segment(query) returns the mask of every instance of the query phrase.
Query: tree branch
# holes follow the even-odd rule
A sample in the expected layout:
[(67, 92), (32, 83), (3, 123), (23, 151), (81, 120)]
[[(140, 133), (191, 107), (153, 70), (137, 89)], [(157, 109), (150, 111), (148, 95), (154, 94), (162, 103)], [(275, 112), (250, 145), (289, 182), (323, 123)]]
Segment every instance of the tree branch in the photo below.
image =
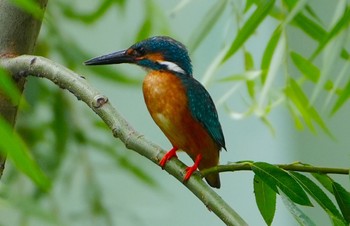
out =
[[(32, 54), (36, 43), (37, 37), (39, 33), (42, 21), (42, 18), (34, 18), (34, 16), (17, 7), (11, 0), (0, 0), (0, 57), (5, 56), (25, 54)], [(0, 92), (0, 116), (4, 117), (12, 126), (14, 126), (17, 113), (17, 103), (13, 104), (4, 94)], [(36, 0), (37, 5), (42, 13), (41, 16), (43, 16), (48, 0)], [(5, 165), (6, 157), (0, 154), (0, 178), (1, 178)], [(16, 80), (16, 84), (21, 93), (23, 91), (25, 80), (23, 79)]]
[[(304, 164), (297, 162), (298, 163), (286, 164), (276, 164), (275, 166), (288, 171), (292, 171), (307, 172), (312, 173), (333, 174), (343, 174), (348, 175), (349, 173), (349, 169), (345, 168), (337, 168), (321, 167), (317, 167)], [(207, 169), (201, 171), (201, 176), (204, 177), (210, 174), (215, 173), (226, 172), (230, 172), (246, 170), (252, 170), (252, 162), (246, 161), (248, 162), (242, 162), (234, 163), (226, 165), (220, 165)]]
[[(89, 84), (83, 77), (56, 63), (42, 57), (24, 55), (14, 58), (6, 58), (0, 59), (0, 65), (11, 72), (14, 75), (31, 75), (39, 77), (44, 77), (50, 80), (62, 88), (68, 90), (80, 100), (86, 103), (107, 125), (112, 131), (114, 136), (120, 139), (126, 146), (126, 147), (139, 153), (158, 165), (160, 160), (166, 152), (162, 149), (144, 138), (141, 134), (134, 130), (109, 102), (107, 98), (92, 87)], [(194, 173), (188, 181), (184, 185), (203, 202), (206, 207), (212, 211), (224, 222), (228, 225), (248, 225), (226, 202), (203, 181), (198, 173)], [(176, 158), (172, 158), (166, 165), (164, 169), (182, 183), (186, 166)]]

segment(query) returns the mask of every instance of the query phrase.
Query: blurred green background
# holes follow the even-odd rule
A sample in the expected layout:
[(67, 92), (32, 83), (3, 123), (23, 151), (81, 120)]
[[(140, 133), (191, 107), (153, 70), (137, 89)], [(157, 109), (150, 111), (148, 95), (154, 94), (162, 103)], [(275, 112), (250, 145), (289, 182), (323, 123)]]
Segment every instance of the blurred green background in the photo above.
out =
[[(322, 166), (335, 167), (349, 167), (350, 127), (348, 120), (349, 104), (345, 103), (339, 111), (330, 117), (332, 106), (337, 100), (337, 95), (322, 87), (329, 81), (340, 90), (348, 79), (347, 72), (341, 80), (339, 76), (348, 66), (348, 62), (339, 56), (343, 48), (349, 47), (348, 26), (332, 38), (312, 62), (320, 69), (322, 78), (316, 83), (309, 82), (293, 63), (289, 55), (293, 51), (309, 58), (320, 42), (306, 31), (295, 21), (287, 21), (291, 11), (286, 1), (276, 1), (274, 8), (239, 50), (223, 64), (215, 64), (232, 43), (242, 25), (249, 19), (256, 7), (255, 3), (261, 1), (190, 1), (133, 0), (127, 1), (56, 0), (49, 2), (37, 46), (37, 54), (50, 58), (85, 76), (90, 83), (107, 96), (113, 105), (121, 112), (134, 128), (165, 149), (170, 149), (171, 145), (149, 116), (143, 100), (141, 85), (145, 70), (129, 65), (86, 67), (81, 63), (96, 56), (127, 48), (135, 42), (154, 35), (169, 35), (185, 44), (188, 48), (193, 62), (194, 76), (206, 85), (216, 104), (227, 142), (227, 152), (221, 152), (221, 164), (243, 160), (264, 161), (271, 163), (290, 163), (296, 161)], [(41, 167), (53, 182), (52, 190), (47, 193), (40, 191), (29, 179), (22, 175), (8, 161), (0, 189), (0, 225), (184, 225), (223, 225), (221, 221), (179, 183), (153, 163), (124, 147), (120, 141), (116, 140), (95, 114), (69, 93), (47, 81), (29, 76), (24, 95), (30, 107), (19, 113), (17, 127)], [(256, 206), (253, 191), (252, 172), (222, 173), (222, 188), (216, 191), (251, 225), (264, 225), (263, 220)], [(329, 136), (318, 122), (313, 121), (312, 126), (299, 114), (293, 113), (291, 101), (284, 94), (289, 76), (298, 81), (334, 137)], [(297, 1), (301, 8), (296, 13), (302, 12), (326, 30), (330, 29), (341, 15), (348, 1)], [(266, 47), (276, 27), (284, 22), (282, 55), (269, 65), (277, 70), (269, 88), (260, 82), (261, 65)], [(298, 225), (278, 197), (276, 215), (272, 225)], [(328, 217), (316, 204), (316, 208), (302, 208), (319, 225), (330, 225)], [(349, 177), (335, 175), (335, 179), (349, 189)], [(193, 164), (183, 152), (179, 157), (187, 164)]]

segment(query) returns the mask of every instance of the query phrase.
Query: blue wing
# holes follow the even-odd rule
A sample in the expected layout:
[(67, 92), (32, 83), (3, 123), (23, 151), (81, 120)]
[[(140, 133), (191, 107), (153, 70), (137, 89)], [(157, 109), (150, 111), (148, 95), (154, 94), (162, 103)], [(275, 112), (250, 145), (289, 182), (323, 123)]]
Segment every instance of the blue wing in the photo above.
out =
[(225, 145), (225, 141), (220, 122), (219, 121), (216, 109), (213, 101), (206, 89), (196, 80), (192, 77), (183, 77), (182, 80), (186, 88), (188, 97), (189, 104), (189, 108), (194, 118), (200, 122), (206, 129), (210, 135), (219, 146), (226, 149)]

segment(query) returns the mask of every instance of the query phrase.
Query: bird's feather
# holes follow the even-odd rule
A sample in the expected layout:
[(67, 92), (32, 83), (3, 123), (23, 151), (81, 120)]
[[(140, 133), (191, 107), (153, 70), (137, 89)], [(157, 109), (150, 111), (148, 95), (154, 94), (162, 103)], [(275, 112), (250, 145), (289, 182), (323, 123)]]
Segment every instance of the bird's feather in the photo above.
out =
[(225, 141), (221, 126), (218, 117), (216, 109), (213, 101), (206, 89), (203, 87), (204, 86), (192, 77), (179, 75), (183, 83), (186, 88), (187, 92), (189, 108), (194, 118), (198, 121), (205, 127), (209, 134), (217, 144), (220, 147), (226, 149), (225, 145)]

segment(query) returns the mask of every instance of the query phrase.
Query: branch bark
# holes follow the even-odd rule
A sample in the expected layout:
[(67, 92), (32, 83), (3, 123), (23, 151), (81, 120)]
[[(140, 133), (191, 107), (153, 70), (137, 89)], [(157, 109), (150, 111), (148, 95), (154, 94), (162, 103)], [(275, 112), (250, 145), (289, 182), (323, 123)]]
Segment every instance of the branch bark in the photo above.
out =
[[(23, 56), (25, 55), (13, 58), (6, 58), (0, 59), (0, 65), (9, 71), (14, 75), (31, 75), (39, 77), (44, 77), (50, 80), (62, 88), (68, 90), (80, 100), (86, 103), (107, 125), (111, 130), (114, 136), (122, 141), (130, 149), (142, 155), (158, 165), (160, 160), (166, 152), (161, 148), (147, 140), (139, 133), (132, 128), (128, 123), (108, 101), (107, 97), (101, 94), (96, 90), (81, 76), (60, 65), (42, 57), (32, 56)], [(199, 173), (194, 173), (188, 181), (184, 185), (196, 196), (203, 202), (206, 207), (212, 211), (227, 225), (248, 225), (226, 202), (203, 181)], [(186, 166), (176, 158), (172, 158), (166, 165), (164, 169), (182, 183)]]
[[(15, 56), (25, 54), (32, 54), (35, 46), (42, 22), (42, 18), (37, 19), (17, 7), (9, 0), (0, 0), (0, 57), (11, 56)], [(0, 116), (4, 117), (14, 128), (18, 104), (19, 103), (12, 104), (6, 96), (0, 91)], [(22, 94), (25, 82), (25, 78), (22, 78), (15, 81), (19, 90)], [(5, 165), (6, 157), (1, 155), (0, 156), (0, 178), (1, 178)], [(48, 0), (36, 0), (40, 9), (44, 12)]]

